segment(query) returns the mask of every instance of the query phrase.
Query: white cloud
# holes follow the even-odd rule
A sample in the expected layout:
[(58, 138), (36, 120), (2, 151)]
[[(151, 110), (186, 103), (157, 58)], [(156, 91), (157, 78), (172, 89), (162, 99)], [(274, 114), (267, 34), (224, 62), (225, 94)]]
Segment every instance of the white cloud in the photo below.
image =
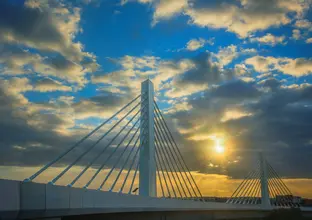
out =
[[(20, 19), (25, 20), (24, 25), (29, 25), (22, 29), (19, 25), (4, 26), (0, 26), (1, 33), (1, 41), (4, 42), (24, 44), (28, 47), (58, 52), (71, 59), (77, 61), (81, 61), (84, 57), (89, 55), (83, 51), (83, 45), (79, 42), (75, 42), (73, 41), (76, 35), (82, 31), (82, 30), (79, 24), (81, 17), (81, 10), (80, 8), (67, 5), (62, 1), (34, 0), (27, 0), (23, 9), (19, 11)], [(11, 13), (18, 9), (17, 7), (6, 5), (6, 7), (10, 7)], [(27, 28), (27, 33), (22, 33), (26, 30)], [(7, 18), (1, 18), (5, 20), (6, 22)]]
[(235, 71), (236, 75), (241, 76), (245, 75), (249, 73), (248, 70), (248, 69), (245, 64), (236, 64), (235, 67)]
[[(155, 24), (160, 20), (164, 19), (168, 19), (175, 15), (180, 13), (182, 10), (188, 6), (188, 0), (161, 0), (157, 2), (155, 6), (155, 10), (153, 18), (153, 24)], [(148, 1), (146, 2), (150, 2), (152, 1)]]
[(83, 31), (80, 26), (81, 14), (81, 8), (62, 0), (58, 1), (54, 0), (28, 0), (22, 5), (17, 5), (11, 4), (6, 1), (1, 2), (1, 7), (13, 14), (19, 14), (19, 20), (11, 23), (7, 13), (1, 14), (0, 17), (1, 22), (0, 27), (0, 43), (2, 43), (0, 61), (3, 65), (1, 70), (3, 74), (32, 74), (53, 76), (59, 78), (78, 84), (81, 86), (86, 83), (85, 74), (96, 70), (99, 66), (96, 62), (96, 57), (92, 54), (84, 51), (82, 43), (75, 40), (76, 36)]
[(292, 38), (296, 40), (299, 40), (301, 38), (301, 34), (300, 30), (296, 29), (295, 28), (292, 32)]
[(206, 43), (206, 41), (202, 38), (198, 38), (200, 39), (192, 39), (187, 43), (186, 48), (187, 50), (192, 51), (198, 50), (198, 49), (203, 47)]
[[(185, 84), (182, 86), (177, 86), (177, 85), (172, 87), (172, 89), (171, 89), (166, 92), (165, 93), (166, 96), (170, 98), (176, 98), (186, 96), (188, 96), (194, 93), (206, 90), (208, 88), (208, 84), (199, 85), (193, 84)], [(173, 84), (175, 84), (174, 82)]]
[(268, 76), (272, 76), (272, 73), (268, 72), (269, 73), (264, 73), (257, 76), (256, 78), (260, 79), (270, 77)]
[(299, 77), (302, 76), (307, 75), (312, 73), (312, 59), (298, 58), (294, 59), (288, 58), (277, 58), (270, 56), (266, 57), (260, 56), (255, 56), (245, 60), (245, 63), (249, 65), (253, 66), (254, 69), (259, 72), (266, 72), (270, 71), (275, 70), (279, 71), (285, 74), (287, 74)]
[(256, 80), (252, 77), (249, 77), (245, 76), (243, 77), (239, 77), (239, 79), (243, 80), (243, 81), (248, 83), (249, 82), (253, 82)]
[[(206, 1), (176, 0), (147, 0), (149, 1), (136, 0), (137, 2), (144, 3), (151, 3), (154, 7), (153, 24), (156, 24), (158, 21), (171, 18), (176, 15), (181, 14), (185, 15), (189, 17), (189, 23), (203, 27), (216, 28), (223, 28), (229, 31), (237, 34), (241, 37), (245, 37), (254, 32), (260, 30), (264, 30), (270, 27), (277, 27), (282, 25), (289, 24), (292, 20), (289, 15), (290, 13), (294, 13), (296, 17), (301, 17), (303, 14), (310, 6), (308, 1), (299, 2), (298, 0), (280, 0), (270, 1), (248, 0), (240, 0), (232, 2), (228, 1), (218, 1), (214, 2)], [(122, 1), (125, 3), (129, 1)]]
[(97, 64), (91, 62), (90, 64), (82, 65), (69, 60), (62, 56), (48, 57), (42, 56), (38, 54), (32, 53), (28, 50), (19, 48), (15, 46), (10, 45), (5, 45), (0, 48), (0, 64), (3, 64), (0, 68), (3, 75), (14, 75), (33, 74), (57, 77), (57, 78), (64, 79), (72, 83), (76, 83), (79, 85), (83, 85), (86, 83), (85, 74), (92, 71), (97, 68)]
[(312, 44), (312, 38), (308, 38), (306, 41), (306, 43), (310, 44), (311, 42)]
[(251, 113), (245, 112), (241, 110), (237, 109), (227, 109), (224, 113), (220, 120), (222, 121), (220, 122), (226, 122), (226, 121), (239, 119), (243, 117), (249, 116), (253, 115)]
[(255, 53), (258, 51), (254, 48), (240, 48), (240, 52), (243, 54), (250, 54)]
[(125, 56), (118, 59), (113, 60), (122, 67), (119, 70), (100, 75), (93, 75), (91, 79), (93, 83), (102, 83), (107, 84), (116, 88), (132, 93), (138, 93), (140, 90), (140, 85), (142, 81), (148, 78), (152, 78), (154, 85), (156, 91), (164, 88), (166, 81), (194, 67), (194, 65), (191, 61), (187, 59), (183, 59), (179, 61), (175, 62), (171, 61), (161, 60), (157, 57), (145, 56), (139, 57), (129, 56)]
[[(235, 59), (242, 55), (248, 55), (253, 54), (257, 52), (257, 50), (253, 48), (238, 48), (235, 44), (234, 46), (233, 44), (226, 47), (219, 47), (219, 49), (217, 53), (213, 53), (213, 55), (221, 66), (222, 67), (232, 63), (234, 59)], [(243, 69), (247, 70), (246, 69), (246, 67), (240, 66), (238, 64), (236, 69), (238, 72), (238, 74), (243, 74), (244, 70)]]
[(12, 78), (4, 80), (5, 79), (0, 79), (1, 88), (2, 86), (8, 93), (12, 94), (16, 94), (28, 91), (31, 91), (33, 88), (28, 78), (22, 77), (21, 78), (17, 77), (12, 77)]
[[(13, 126), (17, 126), (25, 129), (25, 131), (29, 129), (33, 132), (40, 132), (44, 131), (55, 132), (64, 135), (70, 133), (68, 129), (74, 125), (74, 117), (63, 117), (67, 115), (67, 111), (60, 112), (55, 110), (59, 109), (48, 102), (43, 104), (39, 103), (33, 103), (28, 100), (23, 93), (29, 91), (33, 91), (33, 87), (29, 79), (24, 78), (13, 77), (9, 79), (0, 79), (1, 99), (6, 100), (6, 105), (0, 109), (0, 113), (7, 116), (2, 118), (1, 122), (8, 119), (12, 121), (10, 122)], [(42, 111), (45, 111), (45, 114), (42, 114)]]
[(133, 69), (137, 68), (140, 69), (146, 67), (151, 68), (155, 68), (159, 59), (160, 58), (152, 56), (136, 57), (135, 57), (127, 55), (118, 60), (114, 60), (117, 62), (124, 68), (127, 69)]
[[(240, 0), (241, 6), (220, 1), (214, 5), (207, 2), (206, 6), (195, 8), (190, 7), (185, 11), (191, 18), (191, 23), (195, 24), (202, 27), (219, 28), (224, 28), (239, 35), (241, 37), (247, 37), (249, 34), (258, 30), (264, 30), (270, 27), (284, 25), (290, 23), (291, 19), (287, 16), (289, 12), (294, 12), (298, 15), (302, 13), (310, 5), (306, 4), (301, 4), (295, 0), (286, 1), (282, 0), (278, 0), (273, 2), (253, 0)], [(267, 6), (271, 3), (270, 7)]]
[(282, 59), (280, 64), (276, 68), (283, 73), (295, 76), (301, 76), (305, 75), (312, 74), (312, 59), (299, 58), (293, 59), (287, 58), (283, 58), (285, 59)]
[(153, 4), (154, 9), (153, 20), (152, 25), (158, 24), (157, 23), (161, 20), (165, 20), (169, 19), (174, 16), (181, 13), (186, 7), (188, 7), (189, 0), (121, 0), (120, 5), (122, 6), (130, 2), (137, 2), (143, 4)]
[(297, 20), (294, 26), (298, 28), (307, 29), (312, 30), (312, 22), (310, 22), (310, 21), (306, 19), (301, 19), (303, 20)]
[(212, 45), (214, 45), (214, 41), (215, 39), (216, 38), (212, 37), (208, 39), (198, 38), (192, 39), (188, 41), (185, 47), (177, 49), (169, 49), (166, 51), (171, 52), (180, 52), (186, 50), (191, 51), (195, 51), (203, 47), (207, 44)]
[(236, 58), (239, 56), (239, 52), (237, 50), (237, 46), (235, 45), (229, 45), (229, 46), (221, 48), (219, 48), (219, 51), (215, 54), (214, 54), (216, 58), (217, 58), (219, 63), (223, 66), (225, 66), (229, 64)]
[(251, 65), (257, 72), (266, 72), (270, 70), (272, 69), (268, 67), (271, 65), (274, 65), (278, 63), (278, 60), (274, 57), (269, 56), (269, 57), (258, 56), (254, 56), (254, 57), (249, 58), (245, 60), (245, 64)]
[(264, 44), (269, 44), (267, 45), (275, 46), (277, 44), (284, 44), (285, 36), (275, 36), (269, 33), (261, 37), (256, 37), (250, 38), (250, 41), (253, 42), (258, 42)]

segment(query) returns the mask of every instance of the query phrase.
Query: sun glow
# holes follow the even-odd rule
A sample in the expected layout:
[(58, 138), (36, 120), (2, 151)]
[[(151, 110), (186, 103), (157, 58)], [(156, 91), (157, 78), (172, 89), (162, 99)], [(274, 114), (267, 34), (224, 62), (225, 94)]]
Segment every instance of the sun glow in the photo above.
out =
[(223, 154), (225, 151), (225, 140), (223, 134), (222, 136), (220, 135), (211, 135), (209, 138), (214, 141), (215, 145), (214, 143), (214, 148), (215, 152), (219, 154)]
[(224, 153), (225, 147), (224, 149), (224, 144), (222, 139), (216, 139), (215, 142), (215, 150), (216, 152), (222, 154), (220, 153)]

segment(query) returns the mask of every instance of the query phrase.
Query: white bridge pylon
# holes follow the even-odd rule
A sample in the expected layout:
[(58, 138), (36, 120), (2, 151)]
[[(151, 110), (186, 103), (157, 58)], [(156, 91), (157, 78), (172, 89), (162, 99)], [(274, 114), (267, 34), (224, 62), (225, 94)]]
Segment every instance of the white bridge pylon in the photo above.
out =
[[(140, 131), (140, 139), (141, 145), (139, 161), (139, 173), (140, 171), (139, 180), (139, 194), (143, 196), (147, 196), (154, 197), (156, 196), (156, 164), (155, 155), (154, 124), (154, 92), (153, 83), (149, 80), (145, 80), (147, 81), (142, 82), (141, 89), (141, 96), (143, 100), (141, 104), (141, 118)], [(146, 121), (146, 128), (144, 122), (144, 121)]]
[(245, 178), (227, 201), (226, 203), (234, 204), (251, 205), (260, 205), (264, 209), (269, 209), (275, 207), (299, 207), (299, 203), (295, 200), (290, 190), (272, 167), (267, 161), (264, 157), (262, 153), (259, 153), (259, 158), (257, 162), (257, 166), (255, 170), (250, 171), (246, 178)]

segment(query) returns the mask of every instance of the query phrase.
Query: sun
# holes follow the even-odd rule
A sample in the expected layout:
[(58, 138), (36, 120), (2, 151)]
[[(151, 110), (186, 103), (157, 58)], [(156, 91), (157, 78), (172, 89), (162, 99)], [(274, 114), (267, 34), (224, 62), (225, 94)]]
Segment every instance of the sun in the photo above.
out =
[(223, 139), (215, 139), (215, 151), (220, 154), (224, 153), (225, 147), (224, 148), (224, 143)]
[(209, 139), (213, 141), (214, 143), (213, 149), (216, 153), (221, 155), (225, 154), (226, 148), (226, 143), (225, 145), (226, 139), (225, 135), (221, 133), (216, 133), (218, 134), (211, 134), (209, 137)]

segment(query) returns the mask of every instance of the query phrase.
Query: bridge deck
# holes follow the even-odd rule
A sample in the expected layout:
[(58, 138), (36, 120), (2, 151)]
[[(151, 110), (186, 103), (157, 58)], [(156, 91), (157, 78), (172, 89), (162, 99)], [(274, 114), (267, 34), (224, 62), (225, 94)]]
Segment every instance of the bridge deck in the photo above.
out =
[(232, 210), (243, 210), (247, 211), (256, 210), (260, 211), (262, 209), (257, 206), (246, 206), (212, 202), (202, 202), (196, 201), (160, 198), (145, 197), (134, 195), (123, 194), (112, 192), (108, 192), (86, 189), (35, 183), (30, 182), (26, 183), (18, 181), (8, 180), (0, 180), (0, 218), (37, 218), (61, 216), (84, 215), (100, 213), (140, 212), (173, 211), (187, 211)]

